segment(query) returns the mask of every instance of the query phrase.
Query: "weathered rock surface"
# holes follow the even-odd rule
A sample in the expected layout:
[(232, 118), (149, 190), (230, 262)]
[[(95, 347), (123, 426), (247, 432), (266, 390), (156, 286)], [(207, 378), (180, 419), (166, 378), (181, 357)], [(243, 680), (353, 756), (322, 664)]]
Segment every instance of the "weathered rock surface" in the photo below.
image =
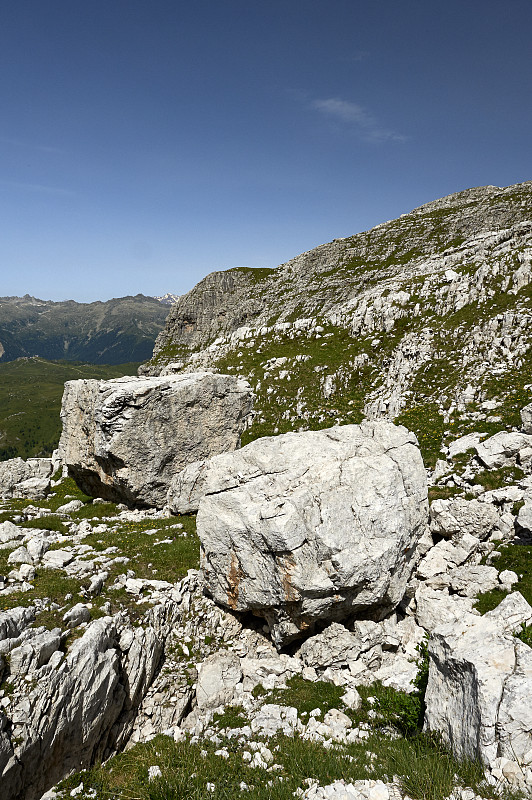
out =
[[(471, 239), (478, 257), (486, 255), (487, 234), (530, 221), (530, 182), (503, 189), (489, 186), (466, 190), (424, 205), (398, 219), (383, 223), (368, 231), (327, 243), (299, 255), (274, 270), (253, 270), (235, 269), (210, 274), (188, 293), (180, 297), (168, 316), (165, 328), (157, 338), (152, 362), (142, 368), (156, 375), (166, 363), (208, 346), (223, 335), (227, 336), (245, 326), (267, 326), (272, 315), (283, 325), (297, 311), (304, 317), (335, 313), (343, 305), (360, 298), (365, 306), (361, 314), (374, 330), (380, 327), (383, 308), (376, 303), (356, 270), (360, 265), (366, 275), (378, 270), (380, 278), (394, 279), (393, 290), (402, 289), (406, 262), (409, 270), (416, 266), (421, 274), (429, 273), (444, 241), (445, 258), (437, 265), (445, 278), (445, 294), (452, 296), (463, 290), (461, 272), (454, 272), (454, 279), (449, 275), (451, 266), (462, 267), (466, 240)], [(459, 258), (453, 259), (454, 248), (460, 252)], [(387, 321), (393, 323), (393, 309)], [(517, 193), (521, 202), (514, 202)], [(343, 270), (344, 264), (352, 268)]]
[(167, 505), (172, 514), (184, 514), (197, 512), (201, 500), (205, 492), (205, 480), (208, 468), (208, 462), (204, 460), (194, 462), (188, 465), (172, 479), (167, 495)]
[(499, 468), (507, 464), (518, 455), (521, 450), (527, 449), (532, 446), (532, 436), (519, 432), (510, 432), (502, 431), (479, 443), (475, 447), (477, 455), (481, 462), (489, 469)]
[(43, 497), (49, 490), (51, 477), (53, 473), (53, 463), (51, 458), (31, 458), (26, 461), (20, 458), (15, 458), (0, 463), (0, 497), (5, 498), (11, 497), (30, 498), (36, 498)]
[(520, 412), (522, 423), (522, 429), (525, 434), (532, 434), (532, 402), (523, 408)]
[[(120, 616), (100, 618), (89, 625), (81, 638), (73, 642), (65, 657), (59, 649), (60, 630), (26, 629), (26, 637), (21, 645), (16, 638), (8, 642), (11, 676), (28, 677), (35, 686), (20, 702), (12, 702), (0, 717), (0, 781), (3, 798), (33, 800), (74, 769), (80, 769), (124, 746), (129, 736), (138, 707), (152, 680), (160, 660), (165, 636), (174, 622), (176, 606), (170, 603), (152, 609), (145, 621), (147, 626), (133, 628)], [(5, 633), (16, 633), (29, 620), (25, 614), (11, 612), (9, 619), (4, 619)], [(9, 649), (10, 642), (17, 645)]]
[(0, 612), (0, 641), (8, 639), (13, 639), (19, 636), (22, 631), (35, 619), (35, 612), (34, 607), (19, 607)]
[[(527, 587), (519, 566), (509, 570), (504, 550), (516, 532), (521, 542), (532, 534), (532, 415), (527, 405), (517, 432), (509, 398), (524, 398), (532, 341), (529, 286), (532, 282), (532, 183), (502, 190), (490, 186), (445, 198), (362, 234), (324, 245), (272, 271), (238, 270), (211, 275), (179, 302), (147, 370), (171, 382), (178, 371), (213, 366), (250, 379), (256, 389), (255, 422), (264, 433), (348, 423), (359, 416), (408, 419), (423, 435), (431, 423), (430, 465), (442, 445), (431, 480), (453, 497), (433, 503), (429, 530), (418, 480), (401, 459), (404, 444), (383, 443), (374, 426), (368, 441), (350, 451), (337, 428), (317, 435), (315, 448), (296, 435), (283, 451), (283, 436), (272, 446), (261, 443), (228, 458), (190, 449), (191, 461), (160, 477), (155, 455), (162, 451), (158, 410), (149, 419), (149, 403), (166, 411), (165, 402), (147, 393), (86, 396), (87, 406), (99, 407), (101, 449), (89, 481), (100, 481), (92, 493), (139, 504), (151, 504), (156, 487), (160, 511), (118, 509), (117, 517), (88, 522), (75, 512), (83, 502), (66, 497), (60, 509), (62, 533), (17, 527), (47, 512), (25, 504), (1, 504), (16, 525), (0, 522), (0, 545), (7, 568), (0, 578), (0, 596), (8, 604), (27, 591), (38, 617), (53, 610), (63, 631), (32, 627), (34, 611), (0, 616), (0, 675), (13, 683), (0, 689), (0, 760), (11, 783), (1, 783), (17, 793), (16, 769), (32, 790), (33, 760), (50, 751), (52, 768), (75, 723), (85, 738), (73, 734), (65, 762), (75, 768), (162, 732), (180, 741), (187, 733), (213, 742), (221, 731), (212, 711), (237, 703), (248, 716), (242, 729), (219, 735), (239, 740), (252, 767), (275, 770), (275, 752), (253, 736), (278, 732), (329, 745), (368, 739), (379, 719), (378, 700), (366, 723), (352, 723), (340, 708), (301, 714), (295, 707), (265, 703), (252, 690), (260, 683), (266, 691), (281, 689), (292, 676), (341, 685), (347, 706), (361, 704), (355, 688), (376, 682), (410, 692), (425, 634), (432, 633), (431, 721), (459, 754), (480, 754), (490, 765), (490, 780), (532, 785), (530, 697), (530, 649), (511, 634), (530, 619), (531, 608), (515, 593), (484, 619), (473, 609), (475, 594), (495, 587), (504, 592)], [(190, 513), (198, 508), (216, 545), (202, 555), (214, 597), (231, 608), (252, 610), (260, 619), (234, 614), (203, 594), (198, 572), (177, 584), (144, 559), (117, 534), (124, 522), (158, 520), (146, 549), (170, 546), (176, 537), (194, 536), (190, 525), (164, 519), (170, 511)], [(88, 643), (94, 663), (85, 698), (95, 717), (80, 709), (83, 682), (67, 683), (84, 658), (71, 665), (78, 643), (62, 653), (68, 627), (88, 636), (93, 597), (110, 615), (115, 588), (126, 592), (128, 604), (165, 603), (165, 626), (171, 628), (160, 670), (152, 671), (150, 658), (165, 636), (142, 610), (141, 629), (118, 616)], [(326, 788), (309, 784), (299, 795), (385, 800), (395, 796), (393, 785), (366, 781), (360, 788), (338, 781)], [(79, 595), (45, 599), (38, 579), (48, 567), (78, 581)], [(140, 456), (146, 484), (139, 489), (124, 471)], [(300, 634), (309, 635), (284, 654), (275, 649), (260, 616), (266, 618), (278, 648)], [(51, 698), (43, 688), (58, 673), (63, 684)], [(452, 800), (476, 800), (469, 789), (455, 787)], [(51, 741), (48, 717), (57, 725), (58, 736)], [(120, 450), (122, 435), (131, 440)]]
[(196, 692), (197, 704), (199, 708), (214, 708), (227, 704), (232, 697), (236, 686), (240, 682), (242, 675), (239, 658), (231, 653), (222, 651), (214, 654), (204, 661), (199, 670)]
[[(364, 639), (338, 623), (331, 623), (323, 632), (311, 637), (304, 642), (298, 652), (299, 656), (307, 666), (324, 668), (328, 666), (335, 667), (346, 666), (351, 662), (356, 660), (364, 648)], [(371, 646), (382, 643), (382, 635), (377, 624), (369, 622), (377, 631), (372, 631), (373, 635), (367, 644), (366, 649), (370, 649)]]
[(426, 707), (425, 725), (427, 729), (439, 732), (458, 758), (482, 759), (487, 764), (502, 756), (524, 764), (526, 755), (532, 748), (532, 709), (529, 701), (532, 688), (532, 649), (514, 637), (513, 633), (532, 620), (532, 608), (517, 591), (507, 596), (496, 609), (482, 617), (465, 614), (459, 619), (439, 626), (433, 631), (429, 644), (430, 667), (428, 685), (425, 699)]
[(468, 534), (482, 540), (487, 539), (495, 528), (499, 526), (499, 516), (494, 507), (486, 503), (482, 503), (476, 500), (466, 500), (462, 498), (456, 498), (447, 500), (437, 499), (431, 504), (430, 513), (431, 520), (430, 527), (432, 532), (447, 539), (451, 539), (455, 542), (459, 542), (463, 534)]
[(211, 458), (197, 520), (198, 533), (202, 544), (202, 567), (207, 591), (220, 603), (237, 611), (248, 610), (265, 617), (279, 646), (311, 629), (317, 619), (337, 620), (360, 611), (380, 617), (399, 604), (413, 568), (416, 543), (425, 529), (428, 509), (426, 475), (415, 437), (405, 429), (382, 421), (256, 440), (239, 451)]
[(251, 405), (251, 392), (248, 384), (234, 377), (205, 372), (156, 378), (121, 378), (109, 381), (82, 380), (66, 382), (62, 408), (63, 432), (59, 448), (60, 456), (81, 488), (90, 495), (113, 500), (124, 500), (130, 504), (163, 507), (171, 479), (189, 463), (237, 448)]
[(528, 537), (532, 536), (532, 498), (527, 498), (524, 503), (524, 504), (520, 509), (516, 518), (516, 527), (521, 535)]

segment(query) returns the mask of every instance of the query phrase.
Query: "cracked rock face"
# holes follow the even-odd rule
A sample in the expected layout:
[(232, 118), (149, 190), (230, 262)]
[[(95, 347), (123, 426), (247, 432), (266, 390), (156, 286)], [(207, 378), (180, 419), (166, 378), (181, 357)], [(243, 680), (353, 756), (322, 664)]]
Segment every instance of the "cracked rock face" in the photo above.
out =
[(50, 481), (53, 471), (53, 463), (51, 458), (31, 458), (25, 461), (19, 457), (2, 462), (0, 466), (0, 497), (4, 498), (13, 497), (27, 498), (32, 497), (43, 497), (49, 489)]
[(480, 759), (489, 765), (499, 756), (522, 762), (532, 748), (532, 711), (530, 703), (530, 681), (532, 677), (532, 650), (512, 635), (524, 624), (529, 624), (532, 619), (532, 608), (518, 592), (507, 596), (495, 610), (481, 617), (466, 613), (458, 620), (441, 625), (434, 630), (429, 645), (430, 664), (428, 684), (425, 699), (426, 705), (425, 728), (441, 733), (445, 742), (459, 759)]
[[(132, 627), (119, 615), (101, 618), (90, 623), (82, 637), (75, 641), (64, 656), (60, 649), (60, 631), (26, 628), (26, 641), (9, 650), (11, 676), (29, 677), (28, 694), (14, 696), (8, 707), (0, 712), (0, 795), (4, 798), (37, 800), (47, 788), (73, 770), (85, 767), (123, 747), (128, 739), (137, 710), (158, 668), (169, 627), (175, 624), (177, 613), (176, 603), (154, 608), (145, 619), (146, 627)], [(33, 617), (24, 608), (2, 615), (0, 633), (15, 634)], [(9, 646), (18, 641), (6, 639), (0, 643)]]
[(121, 378), (108, 381), (83, 380), (66, 382), (61, 414), (63, 431), (59, 447), (61, 458), (82, 490), (90, 495), (141, 506), (164, 507), (170, 482), (187, 464), (236, 448), (251, 407), (251, 390), (246, 382), (231, 376), (200, 372), (157, 378)]
[(414, 435), (403, 428), (381, 421), (256, 440), (237, 452), (220, 455), (210, 460), (196, 524), (202, 545), (202, 566), (207, 591), (221, 604), (238, 611), (250, 611), (265, 618), (278, 647), (311, 630), (317, 620), (337, 620), (359, 612), (380, 618), (400, 603), (413, 568), (415, 547), (426, 526), (428, 515), (426, 475)]

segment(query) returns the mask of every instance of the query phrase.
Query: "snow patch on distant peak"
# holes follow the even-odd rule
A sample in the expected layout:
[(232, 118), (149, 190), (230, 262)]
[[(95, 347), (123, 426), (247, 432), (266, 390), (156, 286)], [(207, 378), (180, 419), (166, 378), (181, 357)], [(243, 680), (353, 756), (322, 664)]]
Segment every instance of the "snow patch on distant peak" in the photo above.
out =
[(167, 293), (162, 296), (157, 296), (154, 298), (163, 304), (168, 305), (172, 305), (176, 303), (179, 299), (181, 295), (176, 295), (171, 293)]

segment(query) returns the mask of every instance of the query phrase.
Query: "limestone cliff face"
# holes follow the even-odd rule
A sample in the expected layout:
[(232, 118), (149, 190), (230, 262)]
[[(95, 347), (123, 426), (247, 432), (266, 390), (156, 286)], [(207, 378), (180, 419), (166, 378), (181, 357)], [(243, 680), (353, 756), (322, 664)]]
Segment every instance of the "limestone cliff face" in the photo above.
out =
[[(200, 348), (206, 343), (220, 335), (230, 333), (242, 325), (252, 324), (264, 308), (261, 296), (253, 291), (258, 277), (264, 277), (267, 282), (270, 270), (257, 270), (261, 274), (257, 277), (254, 270), (234, 269), (211, 273), (189, 292), (178, 300), (169, 313), (167, 326), (160, 333), (155, 343), (153, 359), (157, 362), (164, 362)], [(141, 368), (141, 374), (158, 374), (159, 369), (148, 367)]]
[(255, 417), (243, 443), (259, 436), (359, 422), (365, 417), (395, 419), (418, 433), (425, 459), (432, 464), (452, 433), (479, 430), (479, 424), (490, 434), (494, 424), (517, 425), (516, 409), (528, 402), (532, 378), (532, 181), (501, 189), (490, 185), (450, 195), (353, 237), (338, 239), (302, 254), (271, 271), (218, 273), (208, 277), (180, 300), (159, 339), (147, 372), (156, 374), (209, 367), (247, 379), (255, 392)]
[[(413, 268), (423, 275), (422, 262), (485, 233), (502, 230), (532, 218), (532, 181), (502, 189), (492, 186), (469, 189), (424, 205), (407, 214), (362, 233), (325, 244), (304, 253), (272, 270), (237, 269), (211, 273), (189, 292), (181, 297), (168, 316), (166, 325), (157, 338), (152, 359), (142, 370), (145, 374), (157, 374), (169, 362), (183, 359), (243, 326), (257, 327), (329, 313), (347, 300), (355, 298), (368, 287), (402, 276)], [(483, 251), (483, 243), (478, 241), (479, 253)]]

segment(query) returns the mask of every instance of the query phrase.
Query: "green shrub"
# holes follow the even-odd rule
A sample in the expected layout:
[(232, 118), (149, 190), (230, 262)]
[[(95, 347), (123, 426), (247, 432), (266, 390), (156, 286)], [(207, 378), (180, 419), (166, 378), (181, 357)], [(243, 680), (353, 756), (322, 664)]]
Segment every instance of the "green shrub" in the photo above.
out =
[(523, 628), (522, 633), (518, 634), (518, 638), (530, 647), (532, 647), (532, 624), (531, 626), (527, 626)]

